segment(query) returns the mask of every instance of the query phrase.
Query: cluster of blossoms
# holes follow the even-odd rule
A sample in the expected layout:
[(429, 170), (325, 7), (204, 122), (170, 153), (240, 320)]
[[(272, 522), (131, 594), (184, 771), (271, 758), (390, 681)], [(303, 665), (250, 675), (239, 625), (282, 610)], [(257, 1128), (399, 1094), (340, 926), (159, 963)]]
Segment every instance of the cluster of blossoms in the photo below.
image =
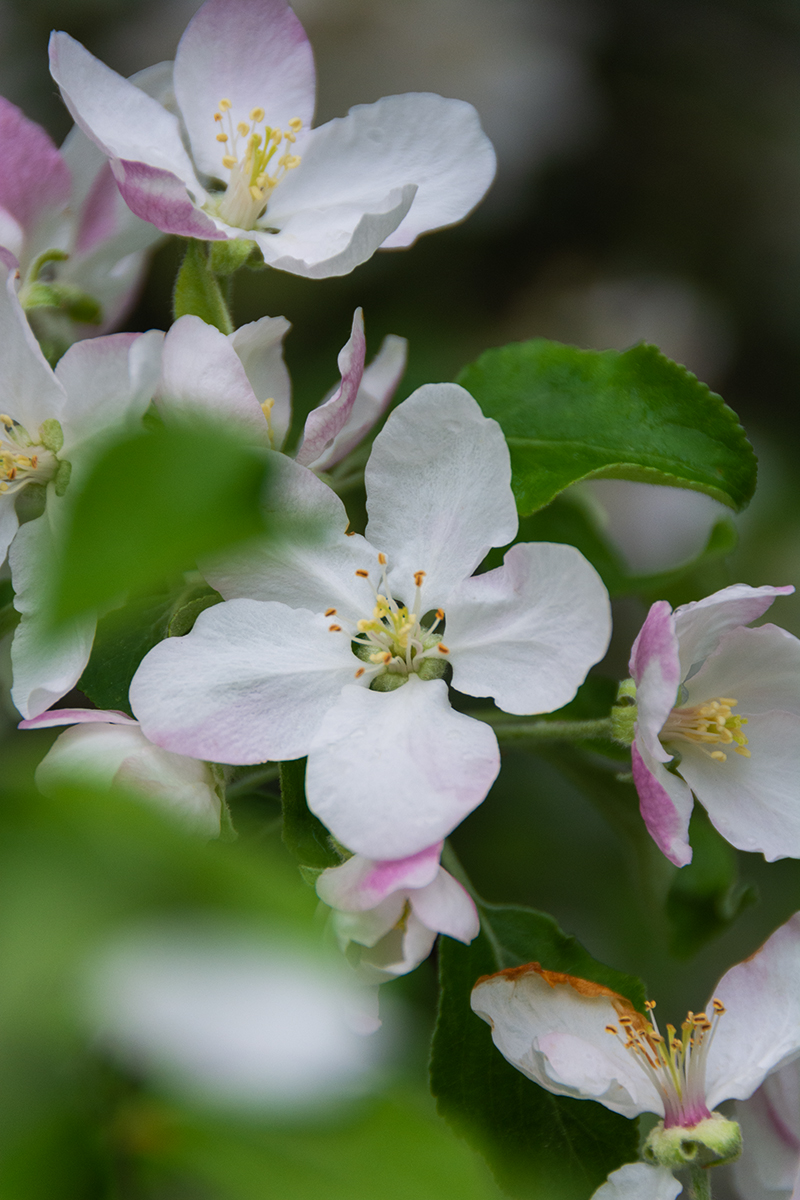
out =
[[(0, 378), (0, 554), (8, 560), (20, 620), (12, 643), (13, 697), (26, 729), (68, 725), (37, 769), (44, 793), (75, 779), (136, 792), (206, 838), (218, 834), (225, 801), (225, 769), (305, 758), (307, 806), (328, 830), (341, 862), (318, 873), (315, 884), (339, 944), (363, 981), (373, 986), (412, 970), (428, 956), (439, 933), (469, 944), (481, 930), (474, 897), (440, 864), (444, 840), (487, 796), (500, 770), (500, 747), (491, 722), (470, 714), (469, 698), (484, 698), (513, 718), (553, 713), (568, 704), (610, 643), (610, 600), (597, 572), (573, 545), (520, 542), (507, 438), (464, 387), (446, 383), (424, 384), (394, 408), (375, 437), (365, 472), (368, 521), (363, 536), (349, 529), (348, 512), (326, 476), (384, 419), (405, 369), (406, 341), (390, 335), (368, 366), (361, 309), (338, 359), (339, 383), (309, 415), (294, 455), (284, 453), (291, 422), (291, 382), (281, 352), (288, 321), (269, 315), (226, 334), (194, 314), (182, 314), (167, 333), (111, 334), (134, 296), (147, 248), (163, 233), (196, 239), (279, 269), (315, 278), (347, 273), (382, 247), (407, 247), (423, 232), (458, 222), (479, 202), (494, 176), (494, 153), (470, 105), (428, 94), (389, 97), (314, 130), (314, 64), (304, 31), (284, 0), (206, 0), (181, 39), (175, 62), (123, 80), (63, 32), (51, 38), (52, 73), (78, 126), (61, 151), (13, 106), (0, 99), (0, 144), (10, 169), (0, 182), (0, 332), (6, 359)], [(653, 1112), (664, 1120), (646, 1141), (646, 1162), (624, 1166), (597, 1193), (598, 1200), (672, 1200), (680, 1191), (672, 1169), (734, 1160), (740, 1148), (739, 1126), (713, 1111), (725, 1099), (744, 1101), (764, 1083), (744, 1126), (768, 1120), (770, 1077), (800, 1055), (800, 924), (795, 916), (753, 958), (725, 973), (707, 1009), (661, 1031), (650, 1003), (644, 1013), (611, 989), (530, 963), (479, 980), (471, 1001), (502, 1054), (529, 1078), (558, 1095), (590, 1098), (627, 1117)], [(722, 836), (739, 849), (800, 858), (800, 810), (795, 765), (800, 723), (800, 642), (774, 625), (748, 628), (787, 587), (735, 586), (674, 610), (664, 600), (653, 605), (634, 645), (612, 720), (615, 739), (628, 746), (643, 819), (656, 845), (678, 868), (690, 862), (689, 821), (696, 797)], [(270, 465), (266, 504), (275, 527), (313, 531), (312, 537), (262, 539), (201, 561), (200, 572), (222, 599), (201, 612), (190, 632), (162, 640), (144, 656), (130, 686), (128, 713), (56, 706), (76, 685), (90, 659), (98, 614), (52, 628), (41, 584), (42, 565), (60, 559), (76, 493), (104, 446), (142, 426), (151, 405), (166, 425), (213, 416), (263, 452)], [(506, 547), (502, 565), (484, 569), (488, 553)], [(797, 1177), (797, 1154), (783, 1173)]]

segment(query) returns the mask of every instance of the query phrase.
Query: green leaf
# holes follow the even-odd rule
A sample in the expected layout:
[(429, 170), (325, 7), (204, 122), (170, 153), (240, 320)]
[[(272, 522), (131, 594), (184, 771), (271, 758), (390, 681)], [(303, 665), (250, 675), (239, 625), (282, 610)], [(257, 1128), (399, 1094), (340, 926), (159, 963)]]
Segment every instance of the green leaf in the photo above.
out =
[(169, 622), (167, 633), (169, 637), (177, 637), (182, 636), (191, 631), (200, 613), (222, 601), (222, 596), (213, 589), (208, 588), (203, 590), (202, 594), (181, 605), (174, 613)]
[(227, 335), (233, 332), (232, 320), (218, 281), (209, 264), (207, 243), (190, 238), (176, 281), (173, 297), (173, 312), (176, 320), (182, 315), (195, 315)]
[(507, 1062), (493, 1044), (489, 1027), (469, 1009), (471, 989), (480, 976), (535, 960), (544, 967), (596, 981), (628, 997), (637, 1008), (643, 1009), (645, 994), (640, 980), (597, 963), (575, 939), (564, 934), (550, 916), (523, 907), (480, 904), (481, 933), (468, 947), (446, 937), (440, 940), (440, 1008), (432, 1047), (431, 1081), (441, 1114), (485, 1154), (500, 1183), (513, 1196), (533, 1200), (588, 1200), (610, 1171), (637, 1157), (638, 1126), (595, 1102), (554, 1096), (528, 1079)]
[(268, 454), (245, 445), (221, 427), (195, 423), (140, 432), (104, 450), (75, 499), (63, 554), (56, 566), (55, 619), (62, 620), (109, 603), (129, 589), (141, 591), (182, 570), (191, 568), (198, 558), (265, 532), (260, 499), (268, 469)]
[(541, 339), (490, 350), (462, 371), (458, 380), (478, 401), (485, 414), (498, 420), (508, 441), (511, 455), (514, 489), (520, 514), (527, 515), (541, 508), (572, 483), (591, 477), (619, 478), (684, 487), (703, 492), (740, 511), (754, 494), (757, 460), (733, 411), (685, 368), (666, 359), (656, 347), (640, 344), (624, 352), (584, 350)]
[(127, 604), (110, 612), (99, 621), (90, 659), (77, 685), (97, 707), (104, 709), (120, 709), (129, 711), (128, 694), (130, 683), (143, 657), (159, 642), (171, 634), (172, 628), (192, 606), (198, 606), (196, 612), (219, 601), (219, 595), (204, 584), (186, 586), (182, 581), (175, 589), (164, 588), (155, 594), (137, 597)]
[(692, 862), (677, 872), (666, 899), (666, 914), (672, 928), (670, 950), (678, 958), (687, 959), (693, 957), (705, 944), (724, 933), (743, 911), (758, 901), (758, 891), (754, 886), (741, 884), (738, 879), (738, 864), (735, 850), (714, 828), (703, 810), (698, 805), (694, 811), (690, 828), (690, 839), (693, 851)]
[(322, 869), (340, 864), (342, 858), (333, 847), (328, 829), (308, 810), (304, 787), (306, 762), (305, 758), (280, 763), (281, 792), (283, 811), (283, 842), (302, 865)]

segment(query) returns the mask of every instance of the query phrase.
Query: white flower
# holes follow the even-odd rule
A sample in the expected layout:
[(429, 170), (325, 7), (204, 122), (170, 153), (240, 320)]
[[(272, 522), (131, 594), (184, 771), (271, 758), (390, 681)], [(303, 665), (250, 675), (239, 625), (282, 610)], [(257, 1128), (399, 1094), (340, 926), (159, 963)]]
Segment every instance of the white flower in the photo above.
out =
[(800, 765), (800, 641), (776, 626), (745, 627), (765, 612), (776, 596), (794, 592), (793, 587), (751, 587), (737, 584), (673, 611), (664, 600), (653, 605), (633, 647), (629, 668), (636, 687), (636, 720), (631, 762), (643, 817), (654, 840), (669, 859), (681, 867), (692, 858), (687, 834), (695, 794), (722, 835), (738, 849), (763, 852), (766, 858), (800, 857), (800, 793), (797, 782)]
[(800, 1060), (796, 1060), (769, 1076), (751, 1098), (736, 1103), (735, 1115), (742, 1128), (744, 1148), (742, 1157), (733, 1167), (737, 1191), (743, 1200), (797, 1200), (800, 1195)]
[(221, 802), (211, 765), (200, 760), (173, 754), (154, 745), (145, 738), (134, 719), (114, 710), (64, 709), (52, 710), (20, 723), (20, 728), (30, 729), (68, 725), (74, 726), (60, 735), (37, 768), (35, 778), (37, 786), (47, 796), (63, 785), (84, 783), (101, 790), (121, 789), (139, 795), (176, 817), (181, 824), (195, 832), (211, 837), (219, 835)]
[(650, 1002), (647, 1017), (635, 1010), (626, 998), (595, 982), (544, 970), (536, 962), (479, 979), (472, 993), (472, 1009), (491, 1025), (494, 1044), (514, 1067), (554, 1094), (594, 1100), (629, 1119), (647, 1111), (663, 1117), (661, 1136), (694, 1137), (724, 1121), (714, 1110), (726, 1098), (747, 1099), (769, 1074), (794, 1059), (800, 1052), (800, 914), (795, 914), (750, 958), (732, 968), (721, 978), (705, 1011), (689, 1014), (678, 1032), (671, 1025), (659, 1028)]
[(280, 531), (282, 519), (298, 520), (314, 532), (313, 541), (279, 538), (232, 555), (204, 573), (228, 601), (203, 612), (190, 635), (161, 642), (146, 656), (131, 685), (130, 700), (148, 738), (170, 750), (216, 761), (247, 763), (308, 757), (306, 787), (309, 805), (344, 845), (370, 859), (406, 858), (438, 842), (484, 799), (500, 767), (496, 737), (488, 725), (451, 709), (443, 673), (450, 662), (454, 688), (470, 696), (490, 696), (508, 713), (554, 711), (570, 700), (590, 667), (604, 654), (609, 635), (608, 595), (595, 571), (571, 545), (519, 544), (508, 550), (503, 567), (472, 577), (490, 548), (509, 544), (518, 530), (507, 445), (498, 424), (484, 417), (474, 399), (456, 384), (423, 386), (393, 412), (376, 440), (366, 471), (369, 519), (366, 537), (346, 535), (347, 515), (339, 499), (312, 472), (276, 454), (268, 505)]
[[(290, 326), (284, 317), (267, 317), (243, 326), (228, 336), (194, 316), (184, 316), (174, 323), (165, 338), (156, 403), (166, 417), (181, 416), (189, 421), (200, 412), (231, 424), (253, 443), (281, 450), (291, 423), (291, 382), (282, 354), (282, 341)], [(406, 365), (406, 339), (389, 334), (371, 365), (364, 367), (366, 347), (361, 309), (355, 311), (350, 338), (339, 354), (340, 385), (308, 416), (296, 460), (317, 471), (329, 469), (353, 449), (387, 408)]]
[(123, 197), (134, 212), (166, 232), (208, 240), (243, 238), (257, 244), (267, 264), (301, 275), (321, 277), (348, 273), (380, 247), (409, 246), (422, 232), (459, 222), (478, 203), (494, 177), (495, 155), (471, 105), (429, 94), (395, 96), (352, 109), (347, 117), (310, 129), (316, 93), (312, 51), (301, 25), (284, 0), (208, 0), (190, 22), (180, 41), (174, 66), (174, 92), (179, 116), (103, 65), (64, 32), (51, 37), (51, 71), (75, 120), (108, 156)]
[[(95, 627), (94, 616), (79, 619), (54, 635), (43, 612), (43, 569), (60, 551), (70, 492), (79, 485), (90, 463), (108, 437), (136, 430), (152, 396), (158, 376), (163, 334), (155, 330), (144, 334), (117, 334), (75, 343), (51, 370), (32, 333), (16, 294), (16, 272), (0, 261), (0, 341), (5, 352), (0, 372), (0, 560), (8, 552), (17, 609), (23, 616), (12, 643), (13, 682), (12, 699), (24, 717), (37, 716), (74, 686), (89, 658)], [(43, 514), (19, 527), (15, 504), (19, 492), (34, 485), (45, 491)]]
[(317, 879), (316, 890), (321, 899), (334, 909), (333, 925), (341, 947), (366, 983), (378, 984), (414, 970), (430, 953), (439, 932), (468, 944), (479, 932), (480, 924), (476, 908), (466, 889), (438, 864), (443, 844), (439, 843), (403, 860), (373, 861), (357, 854), (339, 866), (325, 870)]

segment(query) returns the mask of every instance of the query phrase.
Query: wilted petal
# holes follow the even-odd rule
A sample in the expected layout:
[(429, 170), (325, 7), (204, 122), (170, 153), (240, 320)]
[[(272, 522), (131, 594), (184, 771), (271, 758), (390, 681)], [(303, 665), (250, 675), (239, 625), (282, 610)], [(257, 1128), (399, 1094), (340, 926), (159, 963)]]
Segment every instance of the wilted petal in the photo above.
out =
[(589, 670), (605, 653), (610, 635), (610, 609), (607, 591), (595, 570), (574, 547), (549, 543), (525, 543), (511, 547), (501, 568), (464, 580), (451, 594), (447, 605), (445, 638), (453, 668), (453, 687), (470, 696), (491, 696), (503, 711), (518, 714), (554, 711), (570, 701)]
[(354, 405), (363, 374), (366, 348), (362, 311), (359, 307), (354, 314), (350, 338), (338, 356), (338, 365), (342, 381), (330, 398), (311, 411), (306, 421), (302, 441), (296, 455), (296, 460), (303, 465), (310, 466), (331, 449), (334, 440), (347, 422)]
[(310, 747), (305, 786), (310, 808), (345, 846), (371, 858), (406, 858), (442, 839), (484, 799), (500, 769), (496, 738), (489, 726), (451, 710), (443, 681), (423, 681), (413, 674), (406, 683), (393, 692), (383, 693), (347, 686), (321, 723)]
[(279, 604), (236, 599), (203, 611), (190, 634), (161, 641), (143, 660), (130, 686), (130, 703), (148, 739), (166, 749), (211, 761), (246, 764), (305, 756), (324, 715), (338, 700), (343, 685), (352, 681), (357, 663), (347, 642), (329, 632), (326, 618)]
[(693, 804), (691, 789), (681, 778), (670, 771), (659, 760), (652, 757), (646, 745), (636, 741), (631, 748), (632, 772), (640, 803), (640, 810), (650, 835), (667, 858), (677, 866), (683, 866), (692, 860), (688, 831)]
[(740, 583), (721, 590), (696, 602), (684, 605), (675, 610), (675, 627), (680, 646), (681, 678), (685, 679), (693, 667), (703, 661), (715, 648), (721, 636), (734, 627), (748, 624), (762, 615), (770, 606), (777, 596), (791, 594), (795, 589), (791, 586), (778, 587), (766, 586), (755, 588)]
[(713, 994), (726, 1006), (709, 1051), (707, 1069), (707, 1103), (711, 1110), (728, 1097), (743, 1100), (750, 1096), (768, 1074), (800, 1055), (800, 914), (796, 914), (771, 936), (756, 954), (733, 967), (723, 976)]
[(389, 581), (395, 596), (411, 601), (415, 572), (425, 571), (423, 597), (427, 608), (442, 607), (455, 587), (472, 574), (491, 548), (513, 541), (519, 523), (510, 483), (510, 460), (506, 442), (498, 423), (485, 417), (474, 399), (462, 388), (454, 384), (431, 384), (421, 387), (393, 411), (376, 440), (366, 469), (369, 521), (366, 536), (370, 543), (389, 556)]

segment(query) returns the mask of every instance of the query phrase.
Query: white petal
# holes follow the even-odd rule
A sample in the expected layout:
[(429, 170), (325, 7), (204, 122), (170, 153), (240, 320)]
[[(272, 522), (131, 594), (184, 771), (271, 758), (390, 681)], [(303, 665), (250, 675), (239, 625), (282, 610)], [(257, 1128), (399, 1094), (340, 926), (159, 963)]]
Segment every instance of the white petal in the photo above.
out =
[(17, 532), (19, 525), (15, 507), (15, 496), (8, 497), (0, 496), (0, 566), (4, 562), (10, 545)]
[(751, 757), (746, 758), (735, 753), (732, 747), (720, 747), (728, 756), (725, 762), (714, 760), (696, 746), (684, 744), (680, 772), (706, 809), (712, 821), (727, 840), (742, 850), (762, 852), (769, 862), (786, 856), (800, 858), (800, 792), (797, 787), (800, 770), (800, 716), (776, 711), (750, 716), (745, 730)]
[(437, 843), (414, 855), (403, 859), (378, 861), (356, 854), (339, 866), (325, 869), (316, 881), (316, 892), (324, 902), (337, 909), (359, 912), (372, 908), (394, 892), (423, 887), (432, 882), (438, 874), (441, 843)]
[(291, 383), (288, 370), (283, 359), (282, 340), (291, 327), (289, 322), (283, 317), (265, 317), (238, 328), (229, 338), (241, 362), (259, 405), (270, 399), (275, 401), (270, 413), (270, 419), (275, 449), (281, 449), (291, 422)]
[(610, 1174), (607, 1181), (593, 1195), (591, 1200), (674, 1200), (683, 1193), (682, 1185), (668, 1169), (649, 1165), (644, 1163), (629, 1163)]
[(98, 723), (112, 725), (123, 725), (138, 726), (138, 722), (133, 718), (118, 710), (58, 708), (47, 711), (34, 718), (21, 721), (17, 727), (21, 729), (47, 728), (70, 724), (93, 724)]
[(187, 315), (180, 318), (172, 325), (164, 341), (158, 404), (166, 418), (177, 416), (187, 420), (204, 416), (230, 425), (231, 429), (259, 445), (269, 446), (269, 426), (234, 346), (225, 334), (195, 316)]
[(312, 50), (301, 24), (284, 0), (207, 0), (189, 23), (179, 43), (175, 61), (175, 91), (190, 138), (195, 161), (206, 174), (220, 177), (223, 148), (215, 139), (221, 127), (213, 118), (221, 99), (230, 100), (233, 123), (249, 122), (252, 109), (262, 107), (267, 125), (286, 131), (289, 120), (297, 116), (307, 125), (313, 116), (315, 95), (315, 74)]
[(438, 869), (435, 879), (426, 886), (410, 892), (409, 898), (413, 912), (427, 929), (442, 933), (468, 944), (480, 932), (480, 922), (476, 906), (464, 887), (442, 868)]
[(10, 252), (17, 259), (21, 258), (25, 244), (25, 231), (17, 220), (4, 208), (0, 206), (0, 245)]
[(471, 1006), (492, 1028), (492, 1040), (506, 1059), (527, 1076), (555, 1094), (598, 1100), (611, 1110), (631, 1118), (642, 1112), (664, 1113), (661, 1099), (650, 1081), (623, 1044), (623, 1040), (607, 1032), (608, 1025), (617, 1028), (620, 1015), (636, 1016), (628, 1001), (600, 985), (563, 975), (543, 973), (536, 963), (483, 977), (472, 990)]
[(338, 356), (338, 366), (340, 373), (340, 383), (331, 396), (309, 413), (305, 425), (302, 440), (295, 457), (298, 462), (307, 466), (316, 466), (318, 460), (329, 453), (335, 440), (347, 422), (355, 402), (363, 374), (366, 347), (362, 311), (359, 307), (354, 314), (350, 337)]
[(297, 758), (305, 754), (326, 711), (338, 700), (342, 686), (352, 680), (358, 663), (345, 636), (330, 633), (325, 618), (280, 604), (235, 600), (205, 610), (189, 634), (164, 640), (146, 655), (130, 686), (130, 703), (148, 739), (168, 750), (212, 761), (243, 764)]
[(771, 936), (756, 954), (733, 967), (723, 976), (713, 994), (725, 1005), (726, 1011), (721, 1018), (709, 1050), (707, 1070), (707, 1103), (711, 1110), (727, 1098), (747, 1099), (767, 1075), (800, 1055), (800, 914), (796, 914)]
[(494, 150), (481, 129), (476, 111), (469, 104), (428, 93), (413, 93), (382, 98), (375, 104), (354, 106), (345, 118), (335, 120), (313, 131), (302, 147), (302, 162), (276, 190), (266, 217), (282, 229), (284, 216), (300, 208), (346, 205), (365, 213), (376, 211), (375, 205), (392, 190), (411, 185), (416, 189), (410, 212), (382, 239), (385, 246), (408, 246), (423, 232), (453, 224), (467, 215), (484, 195), (496, 172)]
[(402, 924), (391, 929), (371, 946), (360, 953), (358, 961), (358, 975), (367, 983), (382, 983), (412, 971), (430, 954), (437, 934), (421, 923), (412, 912), (406, 914)]
[(685, 679), (693, 667), (700, 664), (715, 648), (723, 633), (739, 625), (746, 625), (765, 613), (777, 596), (791, 594), (794, 590), (792, 586), (780, 587), (766, 586), (755, 588), (740, 583), (721, 590), (699, 601), (684, 605), (675, 610), (675, 626), (680, 646), (681, 678)]
[(765, 625), (754, 629), (738, 627), (722, 635), (716, 650), (706, 659), (702, 667), (687, 683), (687, 704), (695, 705), (720, 697), (728, 697), (737, 699), (736, 713), (745, 716), (777, 709), (800, 714), (800, 641), (784, 630), (774, 625)]
[[(289, 528), (286, 536), (246, 546), (202, 564), (203, 575), (227, 600), (239, 597), (279, 601), (290, 606), (320, 612), (333, 608), (352, 621), (371, 614), (375, 601), (368, 581), (355, 575), (356, 570), (367, 570), (378, 581), (377, 552), (359, 535), (347, 536), (348, 515), (339, 497), (310, 470), (279, 454), (270, 457), (271, 468), (267, 515), (275, 517), (278, 530)], [(293, 521), (299, 522), (299, 529), (290, 528)]]
[(497, 422), (484, 417), (476, 401), (462, 388), (453, 384), (431, 384), (421, 387), (393, 411), (376, 439), (366, 470), (369, 522), (366, 535), (371, 544), (389, 556), (389, 580), (395, 595), (411, 602), (415, 572), (426, 571), (423, 594), (426, 609), (443, 605), (454, 588), (475, 570), (491, 547), (512, 542), (519, 524), (510, 482), (510, 459), (505, 439)]
[(742, 1156), (734, 1165), (733, 1171), (739, 1195), (746, 1200), (793, 1200), (795, 1183), (800, 1169), (800, 1061), (796, 1060), (768, 1077), (757, 1091), (747, 1100), (736, 1102), (734, 1116), (741, 1126), (744, 1148)]
[(484, 799), (500, 769), (496, 738), (489, 726), (451, 710), (445, 684), (439, 680), (425, 682), (414, 676), (394, 692), (380, 693), (357, 687), (346, 687), (319, 727), (310, 746), (306, 782), (309, 807), (348, 848), (373, 858), (399, 858), (412, 855), (442, 839)]
[(181, 139), (178, 118), (132, 82), (123, 78), (92, 55), (77, 41), (64, 32), (53, 32), (50, 42), (51, 73), (59, 85), (64, 101), (79, 127), (112, 158), (140, 162), (175, 175), (194, 191), (198, 199), (204, 195)]
[(681, 675), (679, 646), (675, 628), (675, 619), (670, 606), (666, 601), (659, 601), (651, 606), (646, 619), (633, 645), (628, 669), (636, 684), (637, 722), (637, 738), (642, 741), (650, 757), (661, 762), (667, 762), (671, 756), (664, 748), (659, 740), (659, 733), (676, 702)]
[(313, 469), (317, 472), (328, 470), (340, 461), (359, 444), (368, 431), (375, 425), (388, 406), (401, 379), (406, 367), (408, 343), (406, 339), (393, 335), (387, 335), (377, 355), (364, 371), (354, 404), (347, 421), (328, 449), (313, 464)]
[(515, 714), (549, 712), (560, 708), (572, 698), (591, 667), (605, 655), (611, 631), (610, 608), (607, 592), (597, 573), (575, 547), (549, 543), (515, 544), (507, 553), (501, 568), (465, 580), (452, 592), (447, 604), (445, 638), (453, 668), (453, 687), (470, 696), (491, 696), (502, 710)]
[(64, 445), (60, 454), (76, 464), (76, 458), (94, 454), (108, 436), (121, 437), (141, 429), (141, 419), (154, 393), (160, 367), (164, 335), (160, 331), (152, 330), (144, 334), (117, 334), (85, 340), (71, 346), (57, 364), (56, 375), (68, 395), (63, 417)]
[(633, 779), (639, 796), (641, 814), (651, 836), (666, 857), (677, 866), (683, 866), (691, 861), (692, 855), (688, 833), (690, 820), (694, 802), (691, 790), (687, 783), (650, 754), (647, 745), (638, 736), (631, 749)]
[(394, 893), (370, 909), (358, 912), (338, 911), (334, 912), (334, 926), (341, 946), (345, 949), (347, 942), (351, 941), (368, 948), (372, 948), (388, 933), (395, 927), (402, 918), (406, 902), (405, 895), (401, 893)]
[(3, 357), (0, 369), (0, 411), (26, 427), (33, 437), (42, 421), (49, 418), (60, 418), (65, 400), (64, 391), (44, 357), (17, 298), (15, 273), (0, 260), (0, 340), (3, 346)]

